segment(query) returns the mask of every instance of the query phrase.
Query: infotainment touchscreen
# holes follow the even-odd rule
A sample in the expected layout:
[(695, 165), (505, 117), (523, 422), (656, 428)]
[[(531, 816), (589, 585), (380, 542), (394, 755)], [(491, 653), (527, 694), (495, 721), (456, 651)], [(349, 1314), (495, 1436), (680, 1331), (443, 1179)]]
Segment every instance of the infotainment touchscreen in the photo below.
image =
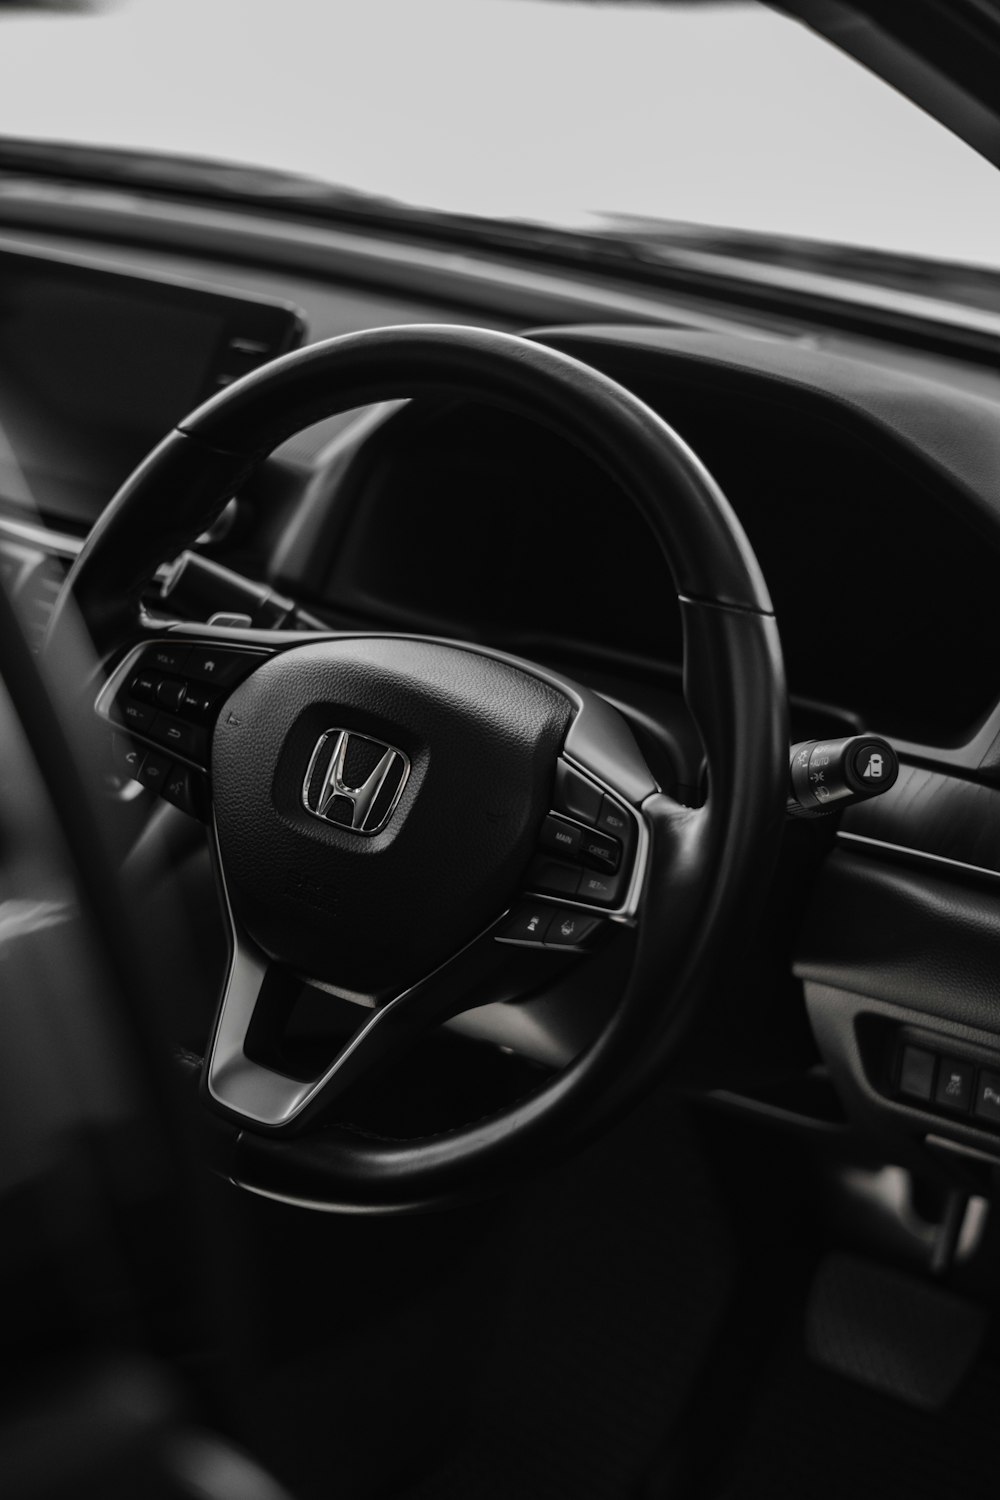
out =
[(227, 295), (183, 283), (122, 274), (62, 258), (2, 251), (0, 255), (0, 502), (83, 528), (90, 524), (145, 453), (198, 402), (261, 363), (293, 347), (301, 339), (302, 321), (292, 305)]

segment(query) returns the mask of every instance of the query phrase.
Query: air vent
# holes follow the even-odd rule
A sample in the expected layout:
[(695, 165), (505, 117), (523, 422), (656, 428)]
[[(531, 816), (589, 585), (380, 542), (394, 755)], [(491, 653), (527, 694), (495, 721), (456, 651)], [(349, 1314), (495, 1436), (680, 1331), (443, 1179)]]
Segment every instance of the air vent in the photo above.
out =
[(39, 650), (52, 615), (55, 603), (67, 571), (67, 563), (39, 550), (6, 542), (0, 548), (0, 568), (4, 582), (18, 607), (30, 644), (35, 651)]

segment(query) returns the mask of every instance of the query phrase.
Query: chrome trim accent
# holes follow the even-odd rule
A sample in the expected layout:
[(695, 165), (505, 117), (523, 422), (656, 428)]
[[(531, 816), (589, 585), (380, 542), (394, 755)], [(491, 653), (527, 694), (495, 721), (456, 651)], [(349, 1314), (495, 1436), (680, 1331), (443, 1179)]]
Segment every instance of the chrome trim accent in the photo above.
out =
[(864, 835), (838, 830), (837, 838), (846, 842), (854, 843), (895, 854), (917, 859), (948, 869), (955, 870), (1000, 881), (1000, 871), (954, 859), (928, 851), (921, 850)]
[[(306, 812), (319, 820), (364, 836), (373, 836), (385, 827), (396, 808), (409, 778), (411, 767), (409, 757), (402, 751), (370, 736), (340, 728), (331, 728), (321, 735), (311, 755), (302, 785), (301, 800)], [(375, 768), (359, 787), (351, 787), (343, 779), (347, 756), (352, 738), (383, 748), (384, 753)], [(370, 827), (365, 826), (366, 820), (380, 793), (390, 772), (397, 761), (402, 761), (403, 768), (398, 786), (389, 806), (378, 823)], [(316, 808), (310, 804), (309, 793), (316, 765), (328, 741), (337, 736), (330, 762), (324, 777)], [(352, 803), (352, 819), (349, 825), (328, 816), (327, 811), (338, 796)]]

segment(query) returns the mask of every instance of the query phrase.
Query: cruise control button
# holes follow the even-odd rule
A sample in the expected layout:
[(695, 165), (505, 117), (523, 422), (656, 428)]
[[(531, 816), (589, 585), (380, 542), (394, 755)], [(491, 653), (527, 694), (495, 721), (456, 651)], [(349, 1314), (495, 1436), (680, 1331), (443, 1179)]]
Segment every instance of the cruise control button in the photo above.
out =
[(567, 866), (550, 859), (537, 859), (528, 871), (527, 884), (534, 889), (560, 895), (575, 895), (580, 876), (578, 867)]
[(582, 912), (562, 909), (555, 912), (550, 921), (544, 944), (548, 948), (572, 949), (583, 948), (602, 926), (602, 919)]
[(582, 861), (604, 871), (613, 874), (619, 867), (621, 860), (621, 847), (617, 840), (599, 833), (587, 833), (581, 843), (579, 855)]
[(591, 825), (596, 824), (601, 810), (603, 795), (602, 791), (560, 759), (556, 767), (554, 804), (561, 810)]
[(933, 1054), (921, 1048), (906, 1046), (903, 1051), (900, 1068), (899, 1087), (900, 1093), (919, 1100), (928, 1101), (932, 1098), (936, 1058)]
[(533, 946), (541, 946), (552, 919), (552, 908), (540, 903), (536, 904), (524, 903), (516, 909), (504, 923), (496, 935), (497, 941)]
[(578, 855), (584, 831), (577, 826), (550, 814), (545, 820), (540, 839), (540, 848), (566, 858), (573, 858)]
[(618, 901), (622, 882), (621, 875), (612, 875), (586, 870), (580, 877), (577, 889), (577, 894), (581, 900), (603, 905), (613, 905)]
[(979, 1075), (974, 1104), (974, 1112), (976, 1116), (1000, 1124), (1000, 1073), (982, 1071)]
[(181, 755), (195, 760), (204, 761), (207, 748), (205, 732), (199, 727), (164, 714), (158, 714), (147, 731), (150, 738)]
[(142, 654), (143, 669), (173, 674), (180, 673), (188, 656), (189, 648), (162, 645), (149, 648)]
[(971, 1108), (974, 1076), (974, 1068), (972, 1064), (952, 1058), (941, 1058), (939, 1066), (937, 1084), (935, 1092), (935, 1102), (949, 1109), (965, 1113)]
[(603, 798), (600, 814), (598, 820), (598, 825), (601, 830), (621, 840), (626, 840), (632, 833), (632, 820), (626, 811), (611, 797), (605, 794)]
[(173, 762), (167, 757), (150, 751), (144, 758), (137, 777), (141, 784), (149, 790), (160, 795), (165, 780), (171, 770)]
[(110, 716), (120, 723), (137, 732), (147, 732), (154, 718), (154, 710), (141, 704), (122, 698), (120, 693), (110, 709)]
[(159, 704), (167, 708), (172, 712), (177, 712), (183, 699), (185, 691), (185, 684), (179, 681), (169, 680), (162, 680), (157, 683), (156, 690), (156, 698)]

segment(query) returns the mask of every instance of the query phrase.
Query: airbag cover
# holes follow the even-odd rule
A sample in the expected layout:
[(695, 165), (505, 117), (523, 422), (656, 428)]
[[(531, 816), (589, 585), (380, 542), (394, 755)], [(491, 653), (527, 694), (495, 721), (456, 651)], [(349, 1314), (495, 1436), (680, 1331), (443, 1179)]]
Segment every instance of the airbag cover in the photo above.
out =
[[(417, 980), (475, 936), (511, 900), (533, 851), (540, 823), (549, 805), (555, 761), (572, 714), (572, 703), (561, 692), (510, 664), (460, 647), (392, 637), (362, 637), (311, 643), (274, 656), (234, 691), (220, 712), (213, 742), (213, 788), (220, 853), (234, 915), (263, 952), (307, 975), (362, 994), (384, 994)], [(302, 804), (303, 783), (313, 750), (331, 728), (368, 736), (405, 753), (412, 767), (398, 804), (383, 830), (370, 837), (316, 818)]]

